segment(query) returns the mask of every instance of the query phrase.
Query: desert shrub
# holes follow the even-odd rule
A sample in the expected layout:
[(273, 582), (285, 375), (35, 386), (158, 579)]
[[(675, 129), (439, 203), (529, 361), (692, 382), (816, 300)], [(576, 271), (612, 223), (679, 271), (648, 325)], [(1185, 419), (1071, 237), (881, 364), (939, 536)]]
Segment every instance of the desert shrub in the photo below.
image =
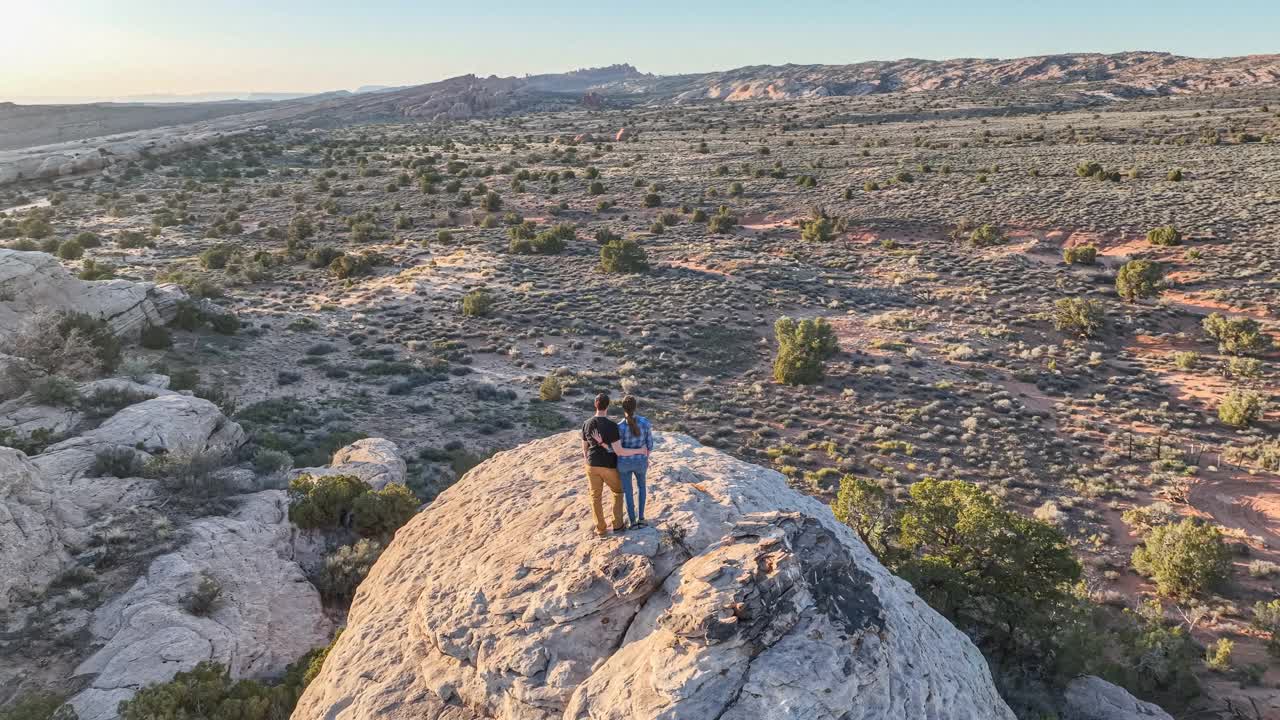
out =
[(1280, 657), (1280, 599), (1263, 602), (1257, 602), (1253, 608), (1254, 616), (1251, 623), (1253, 627), (1268, 636), (1267, 649), (1273, 656)]
[(605, 187), (603, 183), (599, 181), (592, 181), (588, 187), (588, 194), (594, 196), (605, 194)]
[(220, 499), (230, 494), (233, 489), (227, 484), (226, 477), (216, 472), (221, 468), (224, 458), (217, 453), (196, 451), (156, 455), (145, 463), (142, 474), (146, 477), (160, 479), (163, 488), (184, 502), (200, 502)]
[(383, 550), (383, 546), (375, 540), (364, 538), (351, 545), (343, 545), (326, 557), (322, 568), (312, 579), (317, 589), (326, 601), (345, 606), (354, 598), (355, 591), (370, 571)]
[(1132, 564), (1139, 573), (1152, 578), (1161, 594), (1177, 597), (1188, 597), (1197, 595), (1215, 588), (1227, 579), (1231, 568), (1231, 555), (1216, 527), (1188, 518), (1180, 522), (1155, 527), (1144, 537), (1144, 544), (1133, 551)]
[(1005, 241), (1004, 237), (994, 225), (988, 224), (984, 224), (973, 229), (969, 236), (969, 240), (972, 245), (976, 247), (986, 247), (1001, 244)]
[(1227, 363), (1227, 372), (1232, 378), (1239, 379), (1259, 379), (1262, 375), (1262, 361), (1256, 358), (1242, 357), (1230, 357)]
[(802, 175), (797, 177), (797, 185), (804, 188), (811, 188), (816, 187), (817, 183), (816, 179), (811, 175)]
[(91, 281), (105, 280), (114, 278), (116, 269), (114, 265), (107, 263), (100, 263), (92, 259), (85, 259), (82, 264), (81, 270), (77, 274), (80, 280)]
[(807, 242), (829, 242), (834, 236), (834, 232), (835, 223), (830, 218), (824, 217), (820, 217), (803, 222), (801, 228), (801, 239)]
[(305, 258), (308, 265), (313, 268), (319, 268), (328, 267), (335, 260), (343, 255), (343, 252), (331, 246), (320, 246), (311, 249), (306, 253)]
[(1166, 180), (1173, 182), (1179, 182), (1184, 179), (1184, 175), (1182, 169), (1173, 169), (1168, 172), (1166, 176)]
[(523, 237), (517, 238), (514, 233), (516, 228), (512, 228), (513, 234), (510, 246), (510, 252), (518, 254), (530, 254), (551, 255), (560, 254), (567, 246), (567, 242), (575, 237), (576, 233), (574, 228), (571, 224), (561, 223), (550, 229), (538, 233), (530, 239)]
[(333, 475), (317, 477), (302, 475), (291, 481), (288, 489), (290, 521), (302, 529), (330, 529), (348, 527), (352, 508), (355, 499), (369, 490), (369, 485), (359, 478), (351, 475)]
[(294, 250), (303, 247), (308, 239), (314, 235), (314, 226), (310, 218), (304, 215), (295, 215), (290, 221), (287, 227), (286, 234), (289, 249)]
[(1168, 225), (1155, 228), (1149, 231), (1146, 236), (1147, 241), (1153, 245), (1162, 246), (1175, 246), (1181, 244), (1182, 238), (1182, 234), (1174, 225)]
[(643, 206), (647, 208), (659, 207), (662, 203), (661, 197), (657, 193), (651, 192), (645, 195), (642, 202)]
[(600, 261), (602, 270), (607, 273), (635, 273), (646, 272), (649, 268), (647, 255), (642, 247), (634, 240), (616, 240), (608, 243), (600, 249)]
[(1048, 676), (1072, 676), (1081, 670), (1094, 634), (1085, 629), (1072, 588), (1082, 573), (1064, 534), (1055, 527), (1004, 507), (997, 498), (973, 483), (926, 478), (912, 485), (906, 499), (896, 506), (879, 486), (870, 481), (844, 478), (833, 510), (838, 518), (856, 531), (893, 571), (909, 581), (928, 604), (971, 635), (993, 663), (1032, 668)]
[(49, 692), (44, 691), (22, 695), (9, 701), (6, 707), (0, 708), (0, 720), (77, 720), (77, 715), (74, 710), (64, 704), (66, 700), (64, 696)]
[(1160, 265), (1154, 262), (1145, 260), (1133, 260), (1124, 264), (1117, 273), (1115, 284), (1118, 295), (1130, 303), (1141, 298), (1153, 297), (1160, 291), (1163, 278), (1163, 271)]
[(1218, 406), (1218, 416), (1221, 422), (1230, 426), (1240, 428), (1247, 427), (1261, 418), (1264, 410), (1264, 402), (1262, 396), (1258, 393), (1250, 390), (1232, 389), (1223, 397)]
[(1076, 333), (1084, 337), (1094, 337), (1103, 326), (1105, 319), (1105, 313), (1102, 303), (1080, 297), (1062, 298), (1055, 301), (1053, 317), (1054, 326), (1059, 331)]
[(420, 502), (406, 486), (392, 483), (379, 490), (370, 490), (356, 497), (352, 505), (353, 530), (362, 536), (388, 538), (418, 512)]
[(237, 252), (236, 246), (224, 243), (215, 245), (207, 249), (200, 253), (199, 258), (200, 265), (206, 270), (215, 269), (225, 269), (233, 254)]
[(539, 396), (542, 401), (557, 401), (561, 399), (563, 395), (563, 385), (559, 379), (553, 375), (548, 375), (541, 383), (539, 389)]
[(77, 260), (83, 257), (84, 249), (80, 242), (74, 239), (63, 241), (58, 247), (57, 252), (58, 257), (64, 260)]
[(839, 350), (834, 331), (826, 320), (821, 318), (797, 321), (785, 316), (777, 320), (774, 327), (778, 350), (773, 367), (774, 379), (785, 384), (809, 384), (821, 381), (824, 374), (824, 362)]
[(1100, 181), (1110, 181), (1114, 182), (1121, 180), (1121, 175), (1119, 171), (1111, 170), (1107, 170), (1099, 163), (1092, 161), (1080, 162), (1076, 167), (1076, 172), (1078, 176), (1092, 179)]
[(329, 266), (330, 271), (337, 279), (344, 279), (371, 274), (375, 266), (382, 263), (384, 258), (376, 253), (365, 252), (358, 255), (344, 254), (334, 259)]
[(289, 453), (266, 448), (259, 448), (254, 454), (252, 461), (254, 469), (258, 474), (268, 475), (284, 471), (293, 466), (293, 458)]
[(87, 231), (83, 231), (75, 235), (74, 240), (82, 246), (80, 247), (87, 249), (101, 246), (101, 239), (94, 233)]
[(492, 310), (494, 300), (486, 289), (476, 289), (463, 296), (461, 306), (461, 311), (464, 316), (475, 317), (483, 317), (489, 315)]
[(1167, 708), (1178, 708), (1201, 692), (1195, 671), (1203, 655), (1197, 643), (1180, 627), (1169, 628), (1163, 624), (1159, 611), (1153, 609), (1144, 617), (1136, 617), (1129, 611), (1127, 623), (1109, 632), (1117, 655), (1115, 660), (1105, 665), (1106, 669), (1101, 674), (1107, 679), (1122, 686), (1140, 698), (1158, 703)]
[(159, 325), (152, 325), (148, 324), (143, 330), (140, 335), (140, 344), (145, 348), (155, 350), (160, 350), (168, 348), (172, 346), (173, 342), (171, 333), (164, 327)]
[(1224, 638), (1219, 638), (1214, 644), (1210, 646), (1206, 653), (1205, 662), (1208, 668), (1216, 672), (1229, 672), (1232, 666), (1231, 659), (1234, 647), (1234, 643), (1230, 639)]
[(73, 380), (60, 376), (52, 375), (35, 380), (30, 387), (30, 392), (33, 399), (41, 405), (57, 407), (74, 407), (81, 399), (77, 384)]
[(106, 477), (127, 478), (140, 476), (143, 471), (143, 464), (134, 448), (120, 446), (116, 446), (100, 450), (96, 453), (94, 463), (90, 471), (90, 476), (97, 477)]
[(1200, 358), (1200, 354), (1193, 351), (1179, 351), (1174, 353), (1173, 357), (1175, 366), (1181, 370), (1188, 371), (1194, 369)]
[(605, 227), (595, 231), (594, 238), (598, 244), (602, 246), (612, 242), (621, 240), (623, 238)]
[(1272, 344), (1271, 338), (1263, 332), (1258, 322), (1250, 318), (1227, 318), (1214, 311), (1202, 321), (1202, 326), (1208, 335), (1218, 341), (1220, 352), (1238, 355), (1248, 355), (1262, 353), (1269, 349)]
[(1079, 245), (1076, 246), (1064, 248), (1063, 255), (1063, 261), (1068, 264), (1075, 264), (1090, 265), (1095, 264), (1098, 250), (1096, 246), (1092, 245)]
[(881, 189), (879, 184), (875, 181), (869, 181), (864, 182), (863, 190), (867, 192), (872, 192), (877, 191)]
[(728, 194), (732, 197), (741, 197), (744, 193), (744, 185), (740, 182), (733, 182), (729, 187)]
[(222, 588), (215, 578), (206, 572), (202, 572), (195, 588), (181, 598), (181, 604), (186, 611), (192, 615), (199, 617), (207, 617), (216, 609), (222, 599)]
[(232, 680), (227, 669), (215, 661), (203, 661), (189, 671), (177, 673), (172, 680), (145, 687), (131, 698), (120, 703), (118, 710), (121, 720), (250, 720), (288, 720), (304, 687), (300, 682), (285, 682), (275, 686), (252, 680)]
[(890, 548), (889, 544), (896, 521), (891, 502), (884, 488), (870, 480), (847, 475), (840, 479), (837, 497), (831, 507), (837, 520), (850, 527), (877, 557), (886, 558)]
[[(737, 224), (737, 218), (731, 214), (726, 206), (721, 206), (715, 214), (708, 221), (708, 231), (713, 234), (724, 234), (731, 233)], [(697, 221), (697, 213), (695, 213), (694, 220)]]

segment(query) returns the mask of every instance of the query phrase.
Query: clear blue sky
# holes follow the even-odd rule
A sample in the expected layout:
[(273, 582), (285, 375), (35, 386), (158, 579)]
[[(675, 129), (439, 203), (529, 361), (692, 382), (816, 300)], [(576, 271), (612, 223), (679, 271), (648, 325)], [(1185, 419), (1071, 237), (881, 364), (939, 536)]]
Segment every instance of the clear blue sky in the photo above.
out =
[(968, 2), (851, 0), (845, 2), (720, 0), (614, 2), (575, 0), (508, 2), (377, 0), (340, 3), (320, 0), (3, 0), (0, 4), (4, 30), (0, 50), (0, 99), (58, 96), (79, 97), (214, 91), (318, 91), (372, 84), (414, 84), (466, 73), (512, 75), (630, 62), (643, 71), (666, 74), (724, 69), (751, 64), (856, 62), (869, 59), (975, 57), (1007, 57), (1073, 51), (1165, 50), (1185, 55), (1216, 56), (1280, 52), (1280, 1), (1268, 0), (1130, 2), (1093, 0), (1049, 1), (972, 0)]

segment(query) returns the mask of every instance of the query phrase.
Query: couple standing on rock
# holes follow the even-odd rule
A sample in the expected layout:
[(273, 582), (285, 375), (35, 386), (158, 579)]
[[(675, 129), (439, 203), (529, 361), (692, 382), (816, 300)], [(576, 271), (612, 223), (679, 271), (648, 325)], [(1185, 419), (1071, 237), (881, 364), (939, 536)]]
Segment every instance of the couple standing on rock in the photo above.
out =
[[(622, 401), (624, 418), (621, 424), (613, 422), (607, 415), (610, 399), (607, 393), (599, 393), (594, 400), (595, 414), (585, 422), (582, 428), (583, 451), (589, 485), (596, 535), (604, 538), (608, 533), (602, 507), (603, 486), (608, 486), (613, 495), (612, 512), (614, 533), (621, 532), (627, 528), (622, 511), (624, 501), (631, 528), (645, 526), (646, 477), (648, 466), (648, 457), (654, 447), (650, 423), (646, 418), (636, 415), (637, 401), (633, 395), (626, 395)], [(638, 497), (633, 502), (633, 479)]]

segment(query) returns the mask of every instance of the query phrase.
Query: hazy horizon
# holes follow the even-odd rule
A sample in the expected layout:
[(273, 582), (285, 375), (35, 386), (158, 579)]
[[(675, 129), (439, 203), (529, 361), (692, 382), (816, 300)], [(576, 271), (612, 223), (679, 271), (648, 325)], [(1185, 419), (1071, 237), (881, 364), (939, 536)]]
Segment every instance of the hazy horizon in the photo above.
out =
[(882, 2), (860, 2), (832, 8), (811, 0), (798, 0), (781, 9), (770, 3), (709, 1), (695, 6), (663, 0), (638, 8), (604, 9), (580, 0), (525, 4), (494, 2), (483, 13), (438, 2), (411, 3), (406, 0), (374, 0), (359, 9), (331, 2), (216, 0), (197, 7), (173, 7), (158, 0), (49, 0), (39, 5), (16, 6), (3, 11), (11, 30), (0, 52), (0, 100), (23, 103), (106, 101), (139, 97), (220, 94), (309, 94), (374, 85), (416, 85), (465, 74), (519, 76), (628, 62), (645, 72), (664, 75), (714, 71), (759, 64), (838, 64), (911, 57), (937, 60), (962, 57), (1005, 58), (1062, 53), (1154, 50), (1196, 57), (1241, 56), (1279, 51), (1273, 30), (1280, 12), (1273, 4), (1247, 0), (1232, 8), (1235, 23), (1223, 17), (1206, 28), (1202, 6), (1186, 1), (1126, 3), (1085, 0), (1070, 7), (1028, 7), (1000, 0), (986, 0), (959, 7), (933, 0), (913, 4), (910, 15)]

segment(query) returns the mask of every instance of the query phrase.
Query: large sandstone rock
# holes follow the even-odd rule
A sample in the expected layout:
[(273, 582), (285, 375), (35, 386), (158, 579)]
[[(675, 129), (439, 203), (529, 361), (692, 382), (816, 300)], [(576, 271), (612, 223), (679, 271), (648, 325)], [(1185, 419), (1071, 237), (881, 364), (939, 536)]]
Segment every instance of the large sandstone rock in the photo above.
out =
[(228, 456), (244, 442), (245, 436), (241, 426), (225, 417), (216, 405), (204, 399), (162, 391), (166, 393), (122, 409), (93, 430), (50, 446), (32, 460), (51, 480), (68, 482), (84, 475), (92, 468), (98, 452), (113, 448), (133, 448), (144, 459), (161, 454), (182, 455), (210, 454), (220, 456)]
[(67, 559), (54, 512), (54, 496), (46, 478), (22, 452), (0, 446), (0, 611), (6, 610), (19, 594), (38, 592), (61, 571)]
[(1066, 688), (1065, 699), (1068, 720), (1173, 720), (1171, 716), (1157, 705), (1139, 700), (1122, 688), (1094, 676), (1082, 676), (1072, 680)]
[[(281, 506), (285, 495), (279, 491), (268, 491), (243, 498), (241, 510), (231, 517), (204, 518), (186, 528), (191, 540), (178, 551), (155, 559), (146, 573), (128, 591), (95, 611), (90, 627), (94, 639), (104, 645), (78, 667), (75, 675), (92, 677), (89, 686), (70, 701), (81, 720), (109, 720), (116, 717), (117, 704), (148, 684), (163, 682), (207, 659), (225, 664), (234, 678), (279, 676), (287, 665), (312, 648), (328, 643), (333, 626), (323, 612), (318, 594), (294, 560), (288, 539), (292, 532)], [(207, 573), (222, 589), (222, 600), (208, 617), (194, 616), (181, 603)]]
[(389, 484), (405, 484), (407, 465), (400, 455), (398, 446), (389, 440), (378, 438), (364, 438), (338, 450), (334, 455), (330, 466), (294, 469), (289, 475), (290, 479), (305, 474), (317, 477), (336, 475), (350, 475), (358, 477), (377, 491)]
[(133, 338), (148, 324), (162, 325), (173, 319), (179, 301), (187, 298), (186, 292), (176, 286), (123, 280), (83, 281), (70, 274), (57, 259), (45, 253), (0, 249), (0, 316), (0, 334), (18, 332), (29, 317), (44, 311), (84, 313), (106, 321), (119, 336)]
[(470, 472), (400, 531), (357, 593), (346, 630), (295, 710), (294, 720), (432, 720), (589, 718), (710, 720), (714, 718), (1013, 720), (993, 685), (985, 661), (971, 642), (880, 565), (863, 544), (819, 502), (788, 489), (783, 475), (730, 458), (683, 435), (660, 435), (650, 474), (649, 518), (656, 526), (596, 540), (593, 535), (577, 437), (564, 433), (499, 454)]

